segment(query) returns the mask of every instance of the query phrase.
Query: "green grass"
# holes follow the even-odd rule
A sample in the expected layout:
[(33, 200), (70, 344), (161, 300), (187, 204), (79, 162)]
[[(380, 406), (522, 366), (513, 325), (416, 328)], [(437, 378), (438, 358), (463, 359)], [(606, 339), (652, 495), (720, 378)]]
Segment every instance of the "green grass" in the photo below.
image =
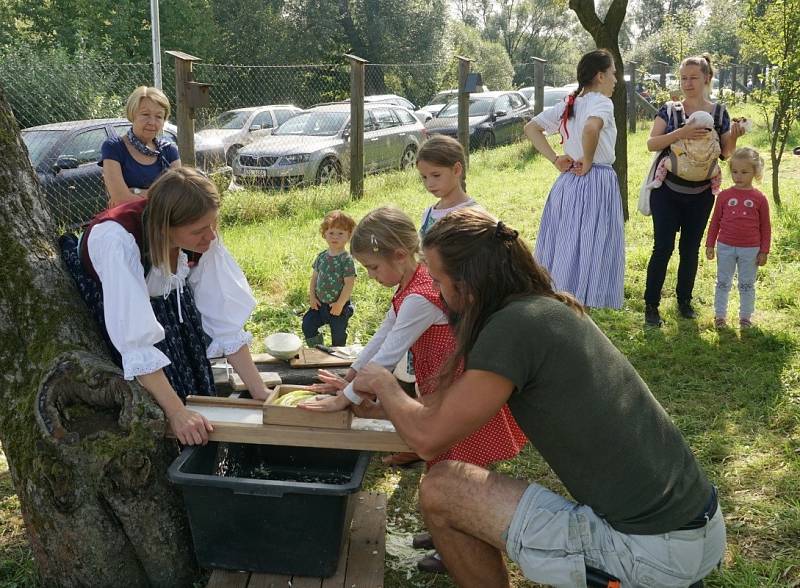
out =
[[(648, 125), (643, 122), (638, 133), (629, 136), (630, 219), (626, 226), (625, 307), (620, 311), (592, 311), (592, 317), (612, 341), (626, 354), (680, 428), (713, 481), (718, 484), (728, 527), (728, 549), (723, 570), (707, 578), (707, 587), (800, 586), (800, 303), (797, 296), (800, 280), (800, 158), (786, 155), (781, 169), (783, 209), (773, 211), (773, 249), (767, 266), (759, 270), (755, 321), (759, 327), (748, 332), (714, 330), (712, 306), (716, 264), (702, 259), (695, 290), (699, 321), (679, 320), (673, 298), (677, 259), (673, 259), (664, 289), (665, 328), (644, 331), (642, 294), (652, 238), (651, 220), (636, 213), (637, 190), (650, 159), (644, 148)], [(282, 193), (240, 192), (226, 195), (222, 213), (224, 241), (244, 268), (259, 301), (249, 327), (257, 336), (257, 351), (265, 335), (276, 330), (300, 331), (300, 316), (305, 309), (310, 266), (316, 253), (325, 247), (317, 229), (324, 212), (339, 206), (357, 218), (376, 206), (390, 203), (408, 212), (417, 222), (424, 208), (432, 202), (413, 171), (368, 177), (363, 200), (350, 203), (346, 185)], [(469, 193), (487, 209), (519, 230), (532, 244), (547, 194), (556, 174), (554, 168), (523, 143), (472, 155), (468, 181)], [(423, 525), (415, 507), (420, 471), (395, 472), (382, 466), (376, 456), (369, 470), (366, 487), (388, 493), (389, 545), (404, 545)], [(35, 573), (7, 472), (0, 475), (0, 586), (35, 586)], [(381, 321), (390, 300), (391, 291), (360, 276), (353, 297), (357, 309), (350, 327), (351, 339), (365, 343)], [(389, 550), (385, 583), (386, 588), (413, 586), (452, 587), (448, 577), (416, 574), (409, 550)], [(530, 446), (514, 460), (496, 466), (497, 471), (537, 481), (563, 493), (563, 487)], [(757, 146), (768, 161), (766, 131), (759, 127), (739, 144)], [(752, 107), (731, 109), (736, 115), (744, 113), (762, 124)], [(532, 586), (514, 571), (514, 587)], [(738, 295), (731, 293), (731, 316), (738, 305)], [(770, 197), (769, 181), (760, 186)], [(797, 133), (789, 145), (800, 144)]]

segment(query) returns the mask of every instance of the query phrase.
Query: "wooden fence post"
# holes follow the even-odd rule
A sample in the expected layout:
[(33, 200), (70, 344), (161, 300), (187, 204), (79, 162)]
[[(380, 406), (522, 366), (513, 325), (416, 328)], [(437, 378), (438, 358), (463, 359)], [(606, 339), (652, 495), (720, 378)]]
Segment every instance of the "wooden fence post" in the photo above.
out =
[(667, 67), (670, 65), (666, 62), (662, 61), (657, 61), (659, 72), (659, 84), (662, 89), (666, 89), (666, 79)]
[(544, 67), (547, 62), (548, 61), (537, 57), (530, 57), (534, 62), (534, 115), (537, 115), (542, 112), (544, 99)]
[(178, 130), (177, 134), (179, 155), (183, 165), (195, 167), (196, 163), (194, 144), (194, 109), (189, 103), (187, 82), (194, 82), (193, 71), (193, 62), (200, 61), (200, 59), (180, 51), (166, 51), (166, 53), (174, 57), (175, 61), (176, 122)]
[(735, 105), (736, 101), (737, 81), (737, 64), (731, 64), (731, 88), (732, 90), (731, 105)]
[(637, 106), (635, 98), (636, 90), (635, 91), (636, 81), (636, 62), (628, 62), (629, 80), (627, 87), (628, 117), (629, 129), (631, 133), (636, 133), (636, 116)]
[(345, 54), (346, 58), (350, 60), (351, 68), (350, 124), (350, 198), (359, 199), (363, 197), (364, 185), (364, 106), (365, 84), (365, 65), (368, 61), (352, 54)]
[(466, 84), (470, 71), (471, 59), (463, 56), (457, 56), (459, 61), (458, 76), (458, 129), (457, 136), (465, 152), (467, 167), (469, 164), (469, 149), (470, 145), (469, 126), (469, 92), (466, 91)]

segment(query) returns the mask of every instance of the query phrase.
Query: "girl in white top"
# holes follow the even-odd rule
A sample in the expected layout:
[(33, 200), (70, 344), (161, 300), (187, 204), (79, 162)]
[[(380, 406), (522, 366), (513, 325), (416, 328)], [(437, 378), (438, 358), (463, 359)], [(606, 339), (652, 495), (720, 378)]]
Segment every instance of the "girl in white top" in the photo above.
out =
[(460, 208), (477, 206), (476, 202), (466, 194), (466, 157), (462, 146), (456, 139), (443, 135), (435, 135), (424, 142), (418, 152), (416, 166), (427, 191), (439, 199), (436, 203), (428, 207), (423, 214), (420, 227), (420, 237), (423, 238), (429, 229), (441, 218), (450, 212)]
[[(212, 427), (203, 416), (186, 408), (182, 401), (188, 394), (213, 394), (214, 390), (208, 358), (226, 355), (254, 398), (265, 398), (267, 392), (251, 357), (248, 345), (253, 337), (242, 328), (256, 304), (244, 274), (221, 242), (216, 230), (219, 204), (219, 196), (213, 183), (193, 168), (177, 168), (166, 172), (151, 186), (149, 198), (129, 202), (98, 215), (84, 234), (77, 250), (79, 267), (67, 261), (83, 295), (119, 356), (125, 379), (137, 378), (163, 409), (178, 440), (184, 444), (206, 443)], [(92, 283), (102, 286), (93, 293)]]
[[(549, 271), (555, 290), (571, 292), (582, 304), (591, 307), (621, 308), (623, 300), (624, 248), (623, 219), (618, 179), (611, 165), (615, 159), (614, 149), (617, 134), (611, 97), (616, 83), (616, 71), (613, 58), (608, 51), (601, 49), (583, 55), (577, 67), (578, 89), (563, 102), (542, 112), (526, 125), (525, 132), (534, 145), (561, 173), (551, 189), (542, 217), (534, 255), (537, 261)], [(545, 133), (561, 133), (564, 155), (557, 155), (545, 137)]]

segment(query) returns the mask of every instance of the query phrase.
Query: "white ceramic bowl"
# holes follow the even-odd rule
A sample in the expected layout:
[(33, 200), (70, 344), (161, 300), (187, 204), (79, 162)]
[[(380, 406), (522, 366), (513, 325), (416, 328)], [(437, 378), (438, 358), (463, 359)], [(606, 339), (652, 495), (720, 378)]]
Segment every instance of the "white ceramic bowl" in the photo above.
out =
[(280, 359), (289, 360), (295, 357), (299, 352), (303, 345), (302, 341), (297, 335), (289, 333), (276, 333), (269, 336), (265, 340), (265, 346), (268, 353)]

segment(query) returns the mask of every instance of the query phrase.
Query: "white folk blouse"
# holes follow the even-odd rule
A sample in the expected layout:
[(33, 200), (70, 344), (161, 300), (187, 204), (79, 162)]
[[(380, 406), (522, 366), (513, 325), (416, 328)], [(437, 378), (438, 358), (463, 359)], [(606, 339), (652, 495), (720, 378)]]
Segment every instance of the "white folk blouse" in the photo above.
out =
[[(603, 122), (594, 158), (592, 163), (611, 165), (615, 160), (615, 146), (617, 131), (614, 116), (614, 107), (611, 99), (598, 92), (590, 92), (582, 96), (576, 98), (573, 107), (574, 116), (568, 120), (566, 127), (570, 137), (562, 131), (564, 152), (576, 161), (583, 157), (582, 135), (584, 126), (589, 117), (599, 117)], [(548, 134), (554, 134), (559, 132), (562, 117), (567, 103), (563, 101), (545, 110), (535, 117), (533, 121)]]
[[(448, 325), (448, 318), (442, 310), (423, 296), (418, 294), (409, 294), (400, 305), (399, 311), (396, 315), (392, 304), (389, 309), (382, 324), (351, 366), (356, 372), (368, 363), (373, 362), (392, 371), (403, 356), (424, 332), (433, 325)], [(349, 383), (342, 392), (353, 404), (361, 404), (361, 398), (353, 389), (353, 384)]]
[[(208, 251), (204, 253), (195, 267), (190, 267), (185, 252), (179, 252), (176, 273), (166, 277), (158, 267), (152, 267), (146, 277), (140, 258), (140, 251), (132, 235), (116, 222), (105, 222), (95, 226), (89, 235), (88, 246), (89, 257), (102, 283), (105, 321), (110, 339), (121, 355), (125, 380), (130, 380), (137, 376), (152, 373), (170, 364), (170, 360), (153, 345), (164, 339), (164, 328), (158, 323), (148, 298), (159, 296), (167, 297), (176, 288), (181, 292), (187, 282), (192, 288), (197, 309), (202, 317), (203, 330), (212, 338), (206, 354), (209, 358), (232, 354), (251, 341), (253, 336), (242, 328), (255, 307), (256, 303), (244, 274), (218, 237), (212, 243)], [(177, 310), (181, 318), (180, 296)]]

